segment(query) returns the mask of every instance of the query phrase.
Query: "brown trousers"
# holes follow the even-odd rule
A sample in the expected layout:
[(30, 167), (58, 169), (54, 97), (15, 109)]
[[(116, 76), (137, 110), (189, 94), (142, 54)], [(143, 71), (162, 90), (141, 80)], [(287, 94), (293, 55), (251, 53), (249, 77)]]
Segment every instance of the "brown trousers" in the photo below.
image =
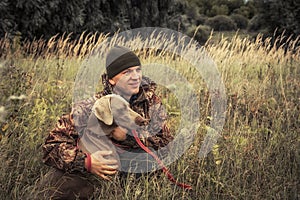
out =
[[(45, 175), (41, 177), (38, 188), (38, 195), (32, 199), (72, 200), (75, 199), (92, 199), (95, 188), (100, 185), (95, 179), (94, 175), (87, 173), (83, 173), (77, 172), (73, 174), (71, 173), (64, 172), (55, 168), (51, 168), (51, 170)], [(143, 175), (149, 174), (152, 170), (157, 169), (157, 163), (151, 156), (146, 153), (141, 149), (135, 149), (130, 152), (119, 154), (120, 159), (121, 163), (121, 171), (124, 171), (118, 173), (118, 177), (122, 184), (126, 184), (127, 180), (129, 174), (133, 175), (127, 172), (133, 172), (134, 178), (137, 179)]]
[(85, 174), (79, 173), (73, 174), (64, 172), (58, 169), (52, 168), (47, 174), (43, 176), (38, 184), (38, 193), (34, 195), (33, 199), (44, 199), (59, 200), (88, 199), (92, 197), (94, 190), (94, 186), (88, 179)]

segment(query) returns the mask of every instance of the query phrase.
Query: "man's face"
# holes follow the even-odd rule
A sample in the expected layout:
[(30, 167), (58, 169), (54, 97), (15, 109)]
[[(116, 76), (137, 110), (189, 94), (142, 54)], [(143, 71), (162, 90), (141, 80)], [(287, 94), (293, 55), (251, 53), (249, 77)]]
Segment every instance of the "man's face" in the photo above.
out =
[(121, 72), (111, 79), (109, 80), (112, 85), (114, 85), (114, 91), (115, 93), (120, 95), (127, 100), (129, 100), (131, 96), (138, 93), (142, 78), (142, 73), (141, 66), (133, 66), (135, 67), (131, 67)]

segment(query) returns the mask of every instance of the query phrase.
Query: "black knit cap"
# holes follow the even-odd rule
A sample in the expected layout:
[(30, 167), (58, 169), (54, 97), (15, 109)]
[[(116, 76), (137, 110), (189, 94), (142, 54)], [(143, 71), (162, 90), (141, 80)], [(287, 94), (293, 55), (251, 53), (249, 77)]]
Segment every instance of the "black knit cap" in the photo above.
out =
[(106, 59), (106, 69), (109, 80), (110, 79), (124, 70), (134, 66), (140, 66), (141, 64), (139, 58), (130, 50), (122, 46), (114, 46), (108, 53)]

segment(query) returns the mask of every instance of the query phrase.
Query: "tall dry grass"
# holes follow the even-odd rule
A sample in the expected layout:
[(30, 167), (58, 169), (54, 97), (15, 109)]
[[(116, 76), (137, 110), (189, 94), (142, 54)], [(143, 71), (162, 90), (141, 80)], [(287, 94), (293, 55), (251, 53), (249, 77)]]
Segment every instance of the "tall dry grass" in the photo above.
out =
[[(200, 128), (193, 143), (187, 152), (178, 160), (170, 165), (170, 169), (180, 181), (191, 183), (194, 189), (188, 192), (175, 187), (163, 176), (155, 176), (149, 179), (145, 177), (140, 180), (127, 183), (124, 190), (119, 190), (117, 184), (99, 181), (100, 186), (95, 195), (99, 199), (295, 199), (299, 198), (299, 150), (300, 114), (299, 97), (300, 57), (299, 38), (295, 40), (288, 39), (282, 46), (280, 42), (284, 36), (275, 39), (269, 38), (263, 42), (261, 35), (254, 40), (237, 36), (230, 38), (223, 38), (216, 43), (206, 42), (205, 49), (215, 62), (224, 82), (228, 99), (225, 123), (222, 136), (205, 159), (198, 159), (198, 152), (209, 125), (210, 113), (210, 95), (206, 86), (191, 64), (180, 57), (170, 53), (168, 48), (178, 49), (181, 45), (166, 38), (167, 47), (160, 50), (136, 50), (144, 63), (157, 62), (167, 64), (181, 71), (183, 75), (197, 90), (201, 116), (199, 120)], [(26, 40), (21, 43), (20, 38), (10, 39), (5, 37), (0, 40), (1, 63), (1, 86), (2, 94), (0, 103), (3, 122), (1, 122), (1, 140), (0, 161), (2, 165), (0, 172), (0, 199), (24, 199), (35, 191), (38, 178), (49, 169), (41, 163), (41, 144), (54, 124), (57, 117), (71, 110), (73, 86), (77, 71), (88, 54), (102, 45), (101, 51), (114, 44), (125, 44), (124, 40), (120, 39), (113, 40), (105, 46), (103, 42), (108, 36), (101, 34), (83, 33), (78, 40), (72, 41), (70, 35), (56, 36), (47, 41), (41, 39), (30, 42)], [(162, 88), (161, 92), (168, 111), (173, 113), (168, 124), (175, 128), (180, 116), (176, 98)], [(141, 41), (139, 37), (126, 43), (131, 49), (141, 49), (146, 42), (153, 45), (161, 41), (153, 37), (148, 41)], [(182, 53), (187, 55), (200, 50), (191, 44), (183, 49)]]

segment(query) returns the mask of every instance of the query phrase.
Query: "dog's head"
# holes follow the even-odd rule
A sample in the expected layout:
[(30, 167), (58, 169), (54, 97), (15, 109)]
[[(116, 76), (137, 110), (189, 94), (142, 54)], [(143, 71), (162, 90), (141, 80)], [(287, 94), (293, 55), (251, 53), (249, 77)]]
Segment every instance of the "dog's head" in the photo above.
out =
[(119, 95), (113, 94), (109, 95), (107, 95), (102, 97), (96, 101), (93, 107), (93, 111), (96, 117), (100, 120), (107, 125), (111, 125), (115, 123), (119, 126), (129, 129), (136, 129), (141, 126), (147, 125), (150, 121), (146, 119), (142, 117), (142, 116), (131, 109), (129, 103), (123, 98)]

